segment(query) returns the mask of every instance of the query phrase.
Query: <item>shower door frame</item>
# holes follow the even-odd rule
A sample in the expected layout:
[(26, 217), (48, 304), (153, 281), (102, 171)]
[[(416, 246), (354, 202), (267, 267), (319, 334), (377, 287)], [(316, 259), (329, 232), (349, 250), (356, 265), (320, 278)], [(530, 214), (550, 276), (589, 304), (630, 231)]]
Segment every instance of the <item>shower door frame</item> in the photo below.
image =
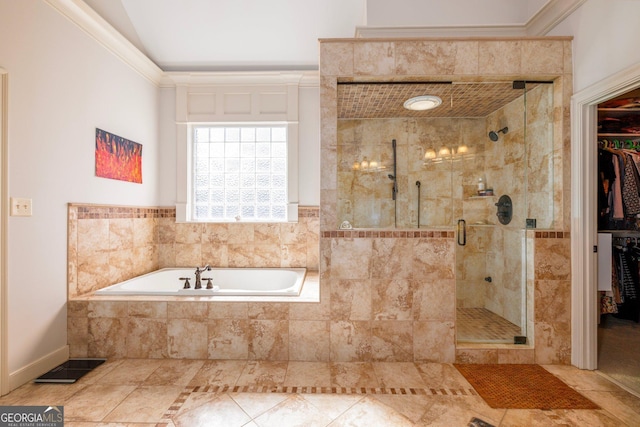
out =
[[(471, 337), (471, 342), (483, 344), (515, 344), (516, 338), (527, 337), (527, 344), (531, 345), (533, 341), (533, 331), (530, 331), (530, 322), (528, 284), (528, 273), (530, 250), (528, 242), (527, 229), (524, 222), (519, 225), (514, 223), (502, 230), (520, 236), (520, 257), (521, 265), (520, 270), (516, 275), (519, 282), (520, 303), (519, 324), (515, 325), (520, 328), (519, 333), (513, 336), (497, 340), (484, 340)], [(522, 205), (518, 207), (525, 218), (529, 218), (528, 205), (529, 192), (528, 185), (528, 174), (527, 107), (527, 79), (521, 79), (526, 84), (521, 89), (514, 86), (513, 90), (521, 90), (521, 94), (517, 100), (521, 100), (521, 114), (523, 138), (522, 148), (523, 152), (521, 161), (524, 165), (522, 181), (523, 182), (522, 195), (517, 198)], [(502, 313), (494, 313), (513, 324), (517, 321), (513, 318), (509, 319), (508, 313), (501, 307)], [(456, 258), (460, 256), (464, 257), (464, 248), (457, 241), (456, 248)], [(486, 290), (484, 298), (482, 308), (495, 312), (491, 308), (487, 308), (491, 303), (486, 295)], [(486, 137), (491, 140), (490, 144), (500, 144), (499, 140), (503, 139), (507, 132), (503, 132), (505, 135), (500, 135), (498, 139), (492, 140), (490, 134)], [(489, 266), (485, 261), (485, 271), (483, 275), (487, 277), (490, 284), (492, 275), (488, 270)], [(492, 230), (507, 226), (499, 221), (495, 221), (496, 223), (490, 226)], [(500, 241), (502, 258), (504, 258), (505, 246), (504, 240)], [(506, 287), (506, 276), (497, 284), (501, 287)], [(489, 198), (498, 201), (498, 196), (508, 193), (500, 192)], [(458, 220), (469, 220), (464, 211)], [(459, 280), (456, 276), (456, 298), (458, 295)], [(456, 333), (456, 343), (463, 343), (467, 340), (460, 340)], [(482, 176), (486, 176), (487, 165), (486, 160)], [(498, 127), (504, 129), (505, 122)], [(457, 233), (461, 232), (458, 226)], [(488, 155), (486, 149), (484, 155)], [(473, 226), (475, 226), (471, 224), (464, 227)], [(458, 316), (456, 309), (456, 317)]]

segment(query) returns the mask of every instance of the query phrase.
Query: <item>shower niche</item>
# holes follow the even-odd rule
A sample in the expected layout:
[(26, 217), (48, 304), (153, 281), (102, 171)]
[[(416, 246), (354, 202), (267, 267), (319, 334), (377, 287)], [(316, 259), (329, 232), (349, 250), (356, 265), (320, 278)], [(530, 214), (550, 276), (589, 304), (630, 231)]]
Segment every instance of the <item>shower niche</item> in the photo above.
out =
[[(442, 229), (464, 234), (464, 239), (456, 239), (456, 286), (457, 342), (488, 342), (521, 343), (527, 334), (527, 251), (531, 250), (526, 225), (535, 223), (538, 228), (554, 228), (554, 190), (553, 83), (547, 82), (506, 81), (502, 82), (338, 82), (337, 194), (337, 228), (345, 222), (355, 229)], [(434, 95), (443, 102), (431, 110), (411, 111), (402, 107), (405, 100), (416, 95)]]

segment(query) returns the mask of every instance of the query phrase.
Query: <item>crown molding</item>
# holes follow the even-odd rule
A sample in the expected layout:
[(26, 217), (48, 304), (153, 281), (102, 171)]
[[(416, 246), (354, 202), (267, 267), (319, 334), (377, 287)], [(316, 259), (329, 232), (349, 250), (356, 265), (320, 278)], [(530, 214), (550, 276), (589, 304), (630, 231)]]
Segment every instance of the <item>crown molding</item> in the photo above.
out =
[(570, 15), (583, 4), (587, 1), (585, 0), (551, 0), (542, 7), (526, 24), (526, 31), (528, 36), (542, 36), (547, 34), (556, 26)]
[(83, 0), (43, 0), (48, 4), (79, 27), (87, 34), (113, 54), (137, 72), (156, 86), (160, 85), (164, 72), (152, 61), (93, 10)]
[(425, 27), (415, 26), (393, 27), (379, 27), (357, 26), (355, 33), (355, 38), (376, 38), (380, 39), (389, 38), (405, 38), (464, 37), (472, 38), (477, 37), (522, 37), (526, 36), (524, 25), (488, 25), (486, 26), (435, 26)]
[(532, 17), (526, 23), (509, 25), (448, 26), (436, 26), (422, 27), (418, 26), (392, 27), (376, 27), (360, 26), (356, 27), (355, 38), (411, 38), (434, 37), (520, 37), (543, 36), (549, 32), (585, 2), (587, 0), (551, 0)]
[(186, 85), (193, 86), (228, 85), (241, 85), (245, 86), (258, 85), (271, 85), (294, 84), (300, 87), (319, 87), (319, 71), (284, 71), (262, 72), (165, 72), (162, 80), (160, 84), (161, 87), (169, 87)]

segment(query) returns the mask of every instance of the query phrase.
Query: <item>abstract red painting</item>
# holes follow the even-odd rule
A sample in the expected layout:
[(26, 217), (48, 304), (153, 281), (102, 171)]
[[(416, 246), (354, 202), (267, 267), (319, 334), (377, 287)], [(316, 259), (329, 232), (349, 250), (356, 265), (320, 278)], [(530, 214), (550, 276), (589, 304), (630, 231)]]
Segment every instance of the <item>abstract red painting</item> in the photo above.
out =
[(142, 183), (142, 145), (103, 130), (96, 128), (95, 156), (96, 172), (95, 176), (137, 183)]

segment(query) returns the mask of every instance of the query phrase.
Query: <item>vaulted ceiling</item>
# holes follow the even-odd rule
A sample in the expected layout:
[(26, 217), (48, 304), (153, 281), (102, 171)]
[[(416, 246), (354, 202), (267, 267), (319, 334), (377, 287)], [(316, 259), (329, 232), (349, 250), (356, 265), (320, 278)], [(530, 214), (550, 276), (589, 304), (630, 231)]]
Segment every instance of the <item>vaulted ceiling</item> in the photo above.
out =
[[(543, 35), (586, 0), (261, 0), (46, 0), (52, 2), (72, 2), (88, 6), (106, 26), (112, 27), (163, 71), (226, 71), (317, 70), (319, 65), (319, 38), (480, 36), (486, 37)], [(511, 82), (434, 84), (387, 82), (363, 83), (339, 84), (338, 97), (339, 118), (424, 117), (483, 117), (521, 96), (522, 92), (511, 88)], [(435, 110), (414, 112), (402, 108), (403, 101), (412, 96), (426, 94), (441, 96), (444, 104)]]
[(407, 36), (424, 34), (479, 35), (541, 35), (545, 27), (532, 25), (542, 14), (549, 23), (558, 15), (585, 0), (291, 0), (85, 0), (83, 1), (164, 71), (241, 71), (318, 69), (318, 38), (333, 38), (370, 37), (382, 34)]

